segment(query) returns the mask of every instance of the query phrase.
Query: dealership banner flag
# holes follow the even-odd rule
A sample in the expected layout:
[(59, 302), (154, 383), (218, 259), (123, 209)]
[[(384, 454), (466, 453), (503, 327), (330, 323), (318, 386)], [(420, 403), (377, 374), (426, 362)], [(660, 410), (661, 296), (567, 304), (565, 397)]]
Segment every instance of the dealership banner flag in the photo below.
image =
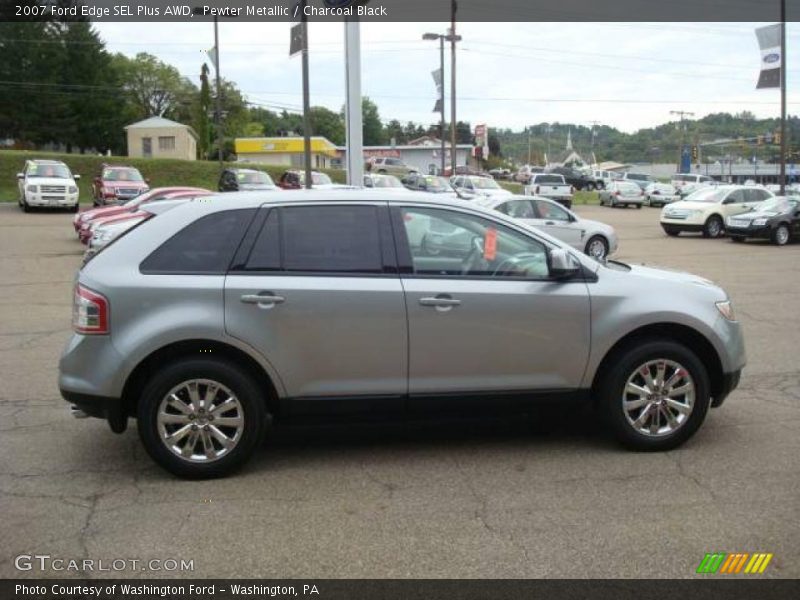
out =
[(768, 88), (781, 88), (781, 73), (783, 58), (781, 55), (781, 24), (774, 24), (767, 26), (755, 29), (761, 53), (761, 69), (757, 85), (757, 89)]

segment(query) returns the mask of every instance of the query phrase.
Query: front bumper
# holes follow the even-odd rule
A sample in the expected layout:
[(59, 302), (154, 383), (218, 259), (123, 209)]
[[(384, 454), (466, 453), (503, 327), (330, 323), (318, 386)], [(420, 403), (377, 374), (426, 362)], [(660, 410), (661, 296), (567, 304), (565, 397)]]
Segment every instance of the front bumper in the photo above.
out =
[(699, 232), (703, 231), (704, 225), (700, 224), (688, 223), (684, 221), (670, 221), (662, 220), (661, 223), (662, 229), (674, 231), (689, 232)]
[(58, 194), (30, 193), (26, 194), (25, 200), (30, 207), (73, 207), (77, 205), (79, 201), (79, 194)]
[(750, 225), (743, 227), (736, 226), (735, 224), (726, 223), (726, 230), (728, 234), (732, 236), (757, 238), (770, 239), (772, 233), (772, 229), (769, 225), (755, 226)]

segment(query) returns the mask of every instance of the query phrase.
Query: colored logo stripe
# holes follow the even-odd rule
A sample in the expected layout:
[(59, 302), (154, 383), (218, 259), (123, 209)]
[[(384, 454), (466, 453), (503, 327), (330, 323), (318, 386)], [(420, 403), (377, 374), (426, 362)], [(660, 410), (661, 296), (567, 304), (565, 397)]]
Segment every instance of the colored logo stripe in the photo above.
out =
[(741, 573), (750, 574), (760, 574), (764, 572), (767, 566), (773, 557), (773, 553), (756, 553), (752, 554), (748, 553), (706, 553), (696, 572), (700, 574), (737, 574)]

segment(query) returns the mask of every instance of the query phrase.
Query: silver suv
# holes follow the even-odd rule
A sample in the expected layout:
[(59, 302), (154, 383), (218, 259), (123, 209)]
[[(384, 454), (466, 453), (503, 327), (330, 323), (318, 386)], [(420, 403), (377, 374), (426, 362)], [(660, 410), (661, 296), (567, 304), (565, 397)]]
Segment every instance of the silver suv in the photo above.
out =
[[(719, 406), (737, 383), (746, 359), (741, 331), (724, 290), (696, 276), (616, 263), (600, 264), (543, 233), (496, 211), (432, 194), (350, 190), (296, 192), (291, 198), (260, 192), (221, 195), (181, 205), (143, 222), (105, 248), (79, 271), (74, 294), (74, 332), (60, 360), (59, 389), (77, 414), (107, 418), (114, 432), (123, 432), (130, 417), (138, 419), (138, 432), (149, 454), (168, 471), (186, 477), (218, 477), (243, 463), (258, 446), (269, 422), (316, 415), (421, 413), (446, 409), (472, 414), (476, 407), (523, 411), (542, 399), (594, 401), (622, 443), (637, 450), (666, 450), (681, 444), (699, 428), (710, 406)], [(423, 241), (437, 239), (436, 253), (425, 251)]]

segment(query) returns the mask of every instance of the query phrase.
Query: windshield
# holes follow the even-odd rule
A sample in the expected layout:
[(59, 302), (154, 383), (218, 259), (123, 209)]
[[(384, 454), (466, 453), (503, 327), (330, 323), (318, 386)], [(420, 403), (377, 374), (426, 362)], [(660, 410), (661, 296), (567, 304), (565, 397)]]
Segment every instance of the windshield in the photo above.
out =
[(134, 182), (141, 182), (143, 179), (139, 171), (134, 168), (108, 168), (103, 170), (102, 179), (105, 181)]
[(273, 181), (268, 174), (258, 171), (241, 171), (237, 173), (237, 179), (239, 183), (246, 184), (274, 185)]
[[(332, 181), (329, 176), (323, 173), (316, 172), (312, 172), (312, 185), (331, 185)], [(299, 177), (301, 185), (305, 183), (305, 173), (301, 171)]]
[(373, 187), (378, 188), (402, 188), (403, 186), (399, 180), (395, 177), (391, 176), (373, 176), (372, 181)]
[(56, 178), (71, 179), (71, 175), (69, 170), (64, 164), (32, 164), (26, 175), (31, 178)]
[(689, 201), (711, 203), (719, 203), (725, 194), (725, 192), (714, 188), (705, 188), (694, 192), (685, 198)]
[(476, 177), (471, 179), (473, 184), (476, 189), (500, 189), (500, 187), (493, 179)]
[(760, 204), (756, 210), (760, 212), (773, 212), (779, 214), (789, 212), (792, 208), (798, 204), (797, 200), (793, 198), (792, 199), (785, 197), (774, 197), (768, 199)]
[(429, 191), (448, 191), (451, 189), (448, 180), (445, 178), (437, 176), (426, 176), (424, 180)]

